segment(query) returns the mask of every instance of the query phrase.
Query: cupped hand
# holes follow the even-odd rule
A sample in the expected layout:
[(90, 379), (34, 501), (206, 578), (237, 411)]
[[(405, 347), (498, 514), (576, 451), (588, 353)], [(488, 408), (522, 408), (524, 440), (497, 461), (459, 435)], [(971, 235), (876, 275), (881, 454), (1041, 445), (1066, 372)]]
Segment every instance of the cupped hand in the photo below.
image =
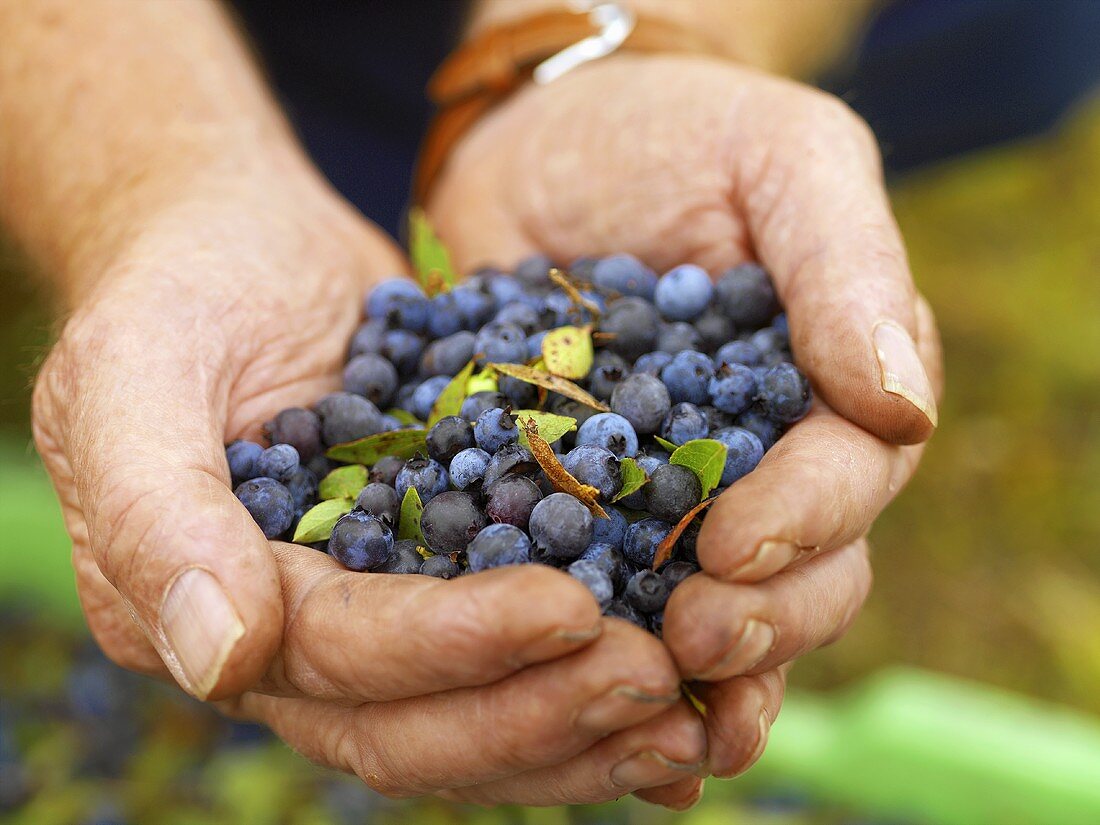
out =
[(82, 605), (94, 635), (109, 656), (124, 667), (175, 680), (196, 697), (218, 701), (226, 711), (265, 722), (297, 749), (326, 764), (356, 772), (375, 788), (394, 796), (446, 791), (477, 802), (578, 801), (612, 796), (691, 775), (705, 757), (701, 722), (681, 703), (675, 662), (657, 641), (603, 620), (585, 588), (558, 571), (536, 566), (501, 570), (450, 582), (418, 577), (345, 572), (328, 556), (303, 547), (268, 541), (232, 493), (222, 444), (238, 436), (259, 437), (259, 425), (285, 406), (310, 404), (337, 385), (348, 340), (360, 317), (363, 291), (371, 281), (404, 268), (397, 249), (311, 176), (285, 173), (180, 199), (174, 206), (137, 219), (82, 297), (39, 375), (34, 398), (35, 440), (62, 499)]
[[(630, 252), (660, 271), (689, 260), (715, 271), (751, 259), (770, 269), (788, 316), (795, 359), (813, 383), (817, 400), (811, 415), (787, 432), (753, 473), (734, 484), (710, 510), (697, 549), (704, 572), (680, 585), (666, 609), (664, 638), (685, 677), (694, 680), (708, 706), (709, 770), (728, 776), (745, 769), (760, 752), (781, 698), (786, 662), (843, 634), (863, 602), (872, 580), (864, 537), (875, 517), (908, 479), (937, 420), (936, 397), (942, 382), (938, 339), (932, 314), (912, 283), (902, 243), (884, 190), (877, 146), (869, 129), (839, 100), (798, 84), (704, 57), (621, 55), (583, 67), (545, 87), (529, 86), (478, 123), (456, 148), (432, 192), (429, 211), (462, 266), (493, 262), (507, 265), (537, 250), (565, 263), (578, 256)], [(646, 795), (662, 803), (688, 798), (699, 789), (689, 779)]]

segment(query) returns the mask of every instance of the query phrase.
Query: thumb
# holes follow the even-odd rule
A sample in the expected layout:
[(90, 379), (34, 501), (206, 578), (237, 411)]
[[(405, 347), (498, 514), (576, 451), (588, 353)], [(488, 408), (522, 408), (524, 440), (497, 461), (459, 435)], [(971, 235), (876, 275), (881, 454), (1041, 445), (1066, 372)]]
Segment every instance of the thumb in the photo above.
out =
[(938, 363), (924, 365), (918, 352), (927, 348), (917, 322), (917, 294), (910, 275), (904, 247), (885, 194), (875, 141), (868, 128), (839, 101), (822, 96), (809, 99), (801, 129), (786, 122), (774, 141), (769, 141), (771, 160), (744, 200), (746, 217), (756, 243), (758, 256), (771, 270), (788, 315), (793, 350), (820, 395), (834, 410), (880, 437), (894, 443), (918, 443), (928, 438), (938, 423), (936, 393), (941, 379)]
[(79, 501), (88, 525), (90, 546), (101, 572), (117, 590), (181, 687), (201, 699), (226, 697), (244, 691), (262, 676), (281, 639), (283, 611), (276, 566), (267, 540), (231, 491), (222, 443), (226, 391), (223, 359), (195, 353), (194, 341), (174, 340), (163, 328), (156, 334), (99, 322), (68, 331), (46, 367), (61, 380), (51, 382), (66, 388), (60, 403), (67, 405), (64, 446), (71, 460)]

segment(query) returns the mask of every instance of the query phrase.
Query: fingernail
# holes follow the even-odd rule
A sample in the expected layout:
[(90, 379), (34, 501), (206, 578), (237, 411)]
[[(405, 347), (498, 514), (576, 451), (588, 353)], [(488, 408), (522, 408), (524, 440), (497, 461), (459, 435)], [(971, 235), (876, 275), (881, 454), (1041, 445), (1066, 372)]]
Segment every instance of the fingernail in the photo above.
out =
[(645, 751), (634, 755), (616, 765), (610, 773), (611, 782), (619, 788), (635, 789), (667, 784), (695, 771), (696, 765), (675, 762), (654, 751)]
[(938, 413), (928, 376), (919, 357), (914, 341), (905, 329), (894, 321), (881, 321), (873, 328), (873, 340), (881, 372), (881, 385), (886, 392), (903, 397), (919, 409), (934, 426), (938, 426)]
[(205, 699), (218, 681), (223, 666), (234, 646), (244, 633), (245, 628), (231, 601), (215, 577), (208, 570), (192, 566), (177, 576), (168, 589), (160, 611), (160, 624), (175, 663), (169, 661), (169, 667), (186, 682), (184, 686), (197, 697)]
[(709, 681), (715, 678), (724, 678), (749, 671), (763, 659), (773, 647), (776, 637), (776, 630), (772, 625), (758, 619), (748, 619), (741, 635), (713, 667), (693, 678), (704, 681)]
[[(705, 784), (702, 780), (693, 789), (689, 795), (679, 801), (672, 803), (663, 803), (663, 807), (676, 812), (685, 812), (696, 806), (701, 800), (704, 790)], [(699, 777), (705, 780), (706, 777)]]
[(758, 734), (753, 750), (743, 762), (727, 772), (716, 773), (715, 776), (722, 779), (728, 779), (736, 777), (744, 773), (756, 763), (762, 755), (767, 743), (771, 722), (766, 710), (762, 709), (759, 715), (757, 724)]
[(532, 664), (556, 658), (598, 638), (602, 634), (603, 622), (598, 622), (592, 628), (560, 629), (536, 640), (520, 650), (512, 664), (517, 669)]
[(587, 705), (577, 716), (575, 724), (586, 730), (600, 732), (618, 729), (622, 725), (631, 723), (637, 718), (640, 705), (670, 705), (678, 700), (680, 695), (678, 691), (670, 694), (654, 694), (643, 691), (631, 686), (618, 686), (605, 693)]
[(743, 565), (735, 569), (728, 578), (733, 578), (745, 580), (754, 580), (765, 577), (783, 568), (798, 555), (800, 550), (799, 546), (789, 541), (768, 539), (761, 542), (752, 558)]

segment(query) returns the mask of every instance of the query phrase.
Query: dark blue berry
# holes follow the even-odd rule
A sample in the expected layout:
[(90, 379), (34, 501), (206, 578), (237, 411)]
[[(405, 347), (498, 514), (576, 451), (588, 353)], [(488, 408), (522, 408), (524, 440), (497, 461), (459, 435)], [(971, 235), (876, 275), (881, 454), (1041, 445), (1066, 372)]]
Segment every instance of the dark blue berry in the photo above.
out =
[(532, 511), (529, 523), (531, 537), (535, 543), (552, 557), (560, 559), (576, 559), (590, 543), (593, 532), (592, 515), (584, 504), (574, 497), (565, 493), (555, 493), (541, 500)]
[(576, 437), (577, 446), (588, 445), (597, 446), (608, 450), (618, 458), (633, 457), (637, 453), (639, 446), (638, 436), (630, 422), (624, 417), (616, 413), (599, 413), (587, 419), (580, 427)]
[(460, 417), (471, 423), (475, 422), (482, 413), (489, 409), (507, 407), (508, 403), (507, 398), (502, 393), (489, 390), (483, 390), (475, 393), (467, 397), (463, 402), (460, 409)]
[(424, 349), (419, 362), (419, 374), (425, 378), (435, 376), (455, 376), (474, 356), (475, 335), (468, 331), (460, 331), (448, 336), (434, 341)]
[(715, 291), (719, 302), (735, 325), (741, 329), (753, 329), (766, 325), (780, 310), (779, 304), (771, 279), (763, 268), (754, 263), (745, 263), (726, 271), (715, 284)]
[(483, 478), (490, 461), (490, 455), (483, 450), (474, 447), (463, 450), (453, 457), (449, 466), (449, 473), (452, 485), (458, 490), (466, 490), (475, 486), (480, 487)]
[(710, 358), (703, 353), (692, 351), (685, 351), (676, 355), (673, 359), (661, 372), (661, 379), (667, 387), (672, 403), (688, 402), (698, 405), (706, 404), (710, 401), (709, 390), (709, 383), (714, 374), (714, 366)]
[(625, 297), (612, 302), (600, 323), (600, 330), (613, 336), (607, 343), (608, 348), (629, 360), (635, 360), (643, 354), (654, 349), (657, 339), (659, 316), (654, 306), (642, 298), (632, 297)]
[(758, 398), (763, 412), (774, 421), (785, 424), (795, 423), (808, 413), (812, 403), (812, 394), (809, 382), (797, 367), (788, 363), (781, 363), (767, 370), (760, 381)]
[(696, 405), (686, 402), (682, 402), (672, 406), (668, 414), (662, 423), (660, 432), (661, 437), (677, 445), (681, 445), (691, 440), (706, 438), (709, 432), (709, 424), (706, 413)]
[(658, 281), (654, 295), (654, 301), (657, 308), (667, 319), (680, 321), (691, 321), (698, 317), (711, 302), (714, 292), (714, 288), (707, 272), (700, 267), (692, 264), (684, 264), (674, 268), (663, 275)]
[(423, 561), (419, 571), (421, 574), (447, 580), (460, 576), (461, 570), (458, 565), (447, 556), (431, 556)]
[(255, 467), (257, 476), (269, 477), (283, 483), (289, 480), (298, 469), (300, 462), (299, 454), (295, 448), (288, 444), (276, 444), (262, 451), (256, 460)]
[(397, 476), (395, 482), (395, 489), (402, 500), (410, 487), (415, 487), (422, 503), (427, 503), (435, 496), (447, 490), (449, 483), (448, 471), (437, 462), (428, 458), (417, 457), (407, 461)]
[(754, 469), (763, 457), (764, 449), (758, 437), (747, 430), (734, 426), (714, 432), (711, 437), (727, 446), (727, 457), (720, 484), (724, 486), (728, 486)]
[(716, 372), (708, 385), (713, 407), (732, 415), (737, 415), (750, 407), (757, 393), (757, 380), (754, 371), (749, 367), (738, 364), (723, 364)]
[(346, 568), (359, 572), (376, 569), (386, 563), (394, 546), (393, 533), (379, 519), (362, 511), (354, 510), (339, 519), (334, 526), (328, 545), (328, 553)]
[(603, 507), (609, 518), (596, 518), (593, 522), (594, 526), (592, 544), (607, 544), (617, 549), (621, 549), (628, 523), (621, 511), (614, 507)]
[(372, 571), (378, 573), (401, 574), (414, 574), (420, 572), (424, 559), (418, 551), (416, 542), (412, 540), (403, 540), (394, 542), (394, 547), (386, 561)]
[(421, 337), (405, 329), (388, 329), (383, 335), (380, 353), (392, 363), (402, 377), (407, 377), (416, 374), (424, 347), (424, 342)]
[(675, 464), (665, 464), (658, 467), (651, 473), (649, 482), (642, 487), (646, 510), (655, 517), (674, 524), (679, 522), (688, 512), (701, 501), (702, 495), (701, 483), (695, 473), (686, 467)]
[(238, 485), (244, 481), (254, 478), (261, 474), (257, 473), (256, 464), (264, 449), (260, 444), (244, 440), (237, 440), (226, 446), (226, 457), (229, 468), (233, 486)]
[(562, 462), (564, 469), (580, 482), (596, 488), (604, 501), (611, 501), (622, 488), (623, 483), (619, 459), (609, 450), (601, 446), (579, 444), (565, 456)]
[(648, 569), (644, 569), (639, 571), (628, 580), (623, 593), (623, 601), (643, 613), (655, 613), (663, 610), (670, 594), (668, 583), (660, 574)]
[(393, 486), (375, 482), (367, 484), (360, 492), (357, 498), (355, 507), (375, 517), (392, 530), (398, 523), (401, 504), (401, 500)]
[(763, 361), (761, 352), (754, 345), (747, 341), (731, 341), (719, 347), (714, 357), (714, 366), (719, 369), (723, 364), (739, 364), (751, 367), (759, 366)]
[(528, 563), (531, 559), (531, 541), (523, 531), (509, 524), (491, 524), (480, 531), (467, 548), (467, 560), (471, 571), (476, 573), (488, 569), (502, 566)]
[(628, 296), (634, 296), (648, 300), (653, 299), (658, 280), (656, 274), (632, 255), (621, 253), (606, 257), (593, 264), (591, 274), (593, 284), (607, 293)]
[(638, 373), (646, 373), (658, 377), (665, 366), (670, 363), (673, 357), (671, 353), (660, 351), (654, 351), (643, 355), (636, 360), (633, 368), (633, 372)]
[(380, 408), (389, 406), (397, 390), (398, 384), (398, 376), (396, 368), (385, 357), (372, 353), (363, 353), (352, 358), (346, 365), (343, 372), (343, 387), (345, 391), (363, 396)]
[(693, 325), (683, 322), (673, 322), (660, 325), (657, 343), (657, 350), (674, 355), (687, 350), (699, 351), (703, 349), (703, 340)]
[(484, 411), (478, 417), (473, 428), (474, 437), (479, 447), (492, 455), (508, 444), (514, 443), (518, 440), (519, 432), (515, 419), (505, 409), (495, 408)]
[(489, 322), (478, 331), (475, 342), (475, 354), (486, 361), (505, 363), (523, 363), (526, 359), (527, 353), (526, 336), (522, 329), (514, 324), (501, 322)]
[(438, 421), (428, 431), (426, 437), (426, 444), (429, 457), (447, 467), (457, 454), (474, 446), (475, 442), (473, 429), (467, 421), (457, 416), (445, 416)]
[(428, 547), (437, 554), (446, 554), (464, 551), (467, 546), (488, 522), (486, 515), (481, 511), (472, 493), (447, 490), (436, 495), (425, 504), (421, 518), (421, 529)]
[(385, 456), (381, 458), (371, 467), (369, 475), (369, 481), (373, 483), (380, 483), (388, 485), (392, 487), (395, 483), (397, 475), (405, 464), (404, 460), (397, 456)]
[(567, 568), (568, 574), (583, 584), (592, 594), (601, 607), (610, 603), (614, 595), (614, 586), (608, 574), (594, 561), (578, 560), (571, 563)]
[(652, 567), (658, 545), (671, 532), (673, 525), (665, 521), (655, 518), (644, 518), (630, 525), (625, 535), (623, 550), (625, 557), (631, 562), (640, 567), (648, 568)]
[(658, 431), (663, 420), (670, 410), (672, 402), (669, 391), (661, 380), (644, 373), (635, 373), (625, 378), (614, 390), (610, 403), (611, 409), (629, 421), (639, 435), (653, 434)]
[(537, 484), (528, 477), (516, 474), (509, 474), (494, 482), (486, 491), (485, 513), (492, 522), (509, 524), (527, 530), (532, 510), (542, 498), (542, 494)]
[(320, 417), (313, 410), (297, 407), (283, 409), (272, 420), (265, 423), (264, 430), (272, 444), (282, 443), (289, 444), (298, 451), (301, 462), (307, 463), (323, 451)]
[(267, 538), (272, 539), (281, 535), (289, 529), (295, 516), (295, 505), (290, 491), (276, 480), (268, 477), (259, 477), (244, 482), (235, 489), (235, 494), (248, 511)]
[[(608, 576), (616, 593), (622, 589), (628, 576), (628, 568), (620, 548), (608, 543), (594, 542), (587, 547), (579, 558), (594, 564)], [(595, 519), (595, 523), (605, 521), (601, 519)]]
[(345, 443), (374, 434), (382, 431), (381, 413), (375, 405), (361, 396), (343, 392), (333, 392), (321, 399), (315, 408), (322, 421), (322, 438), (328, 446)]

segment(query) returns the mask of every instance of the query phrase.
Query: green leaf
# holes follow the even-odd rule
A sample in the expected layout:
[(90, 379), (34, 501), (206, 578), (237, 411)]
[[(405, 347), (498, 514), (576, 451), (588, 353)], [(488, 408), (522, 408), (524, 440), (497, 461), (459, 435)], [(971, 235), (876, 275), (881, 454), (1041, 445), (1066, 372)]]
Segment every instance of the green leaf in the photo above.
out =
[(333, 527), (340, 517), (351, 511), (354, 501), (349, 497), (332, 499), (321, 502), (303, 514), (295, 530), (293, 541), (299, 543), (310, 543), (326, 540), (330, 537)]
[(654, 440), (669, 452), (672, 453), (676, 451), (679, 447), (675, 444), (654, 434)]
[(546, 368), (551, 374), (570, 379), (580, 379), (586, 377), (593, 366), (594, 354), (591, 327), (564, 326), (548, 331), (544, 337), (541, 349)]
[(359, 464), (335, 468), (319, 483), (318, 496), (323, 500), (343, 498), (355, 498), (367, 483), (368, 476), (366, 466)]
[(702, 486), (702, 495), (704, 499), (719, 483), (724, 469), (727, 455), (727, 446), (715, 439), (694, 439), (675, 449), (670, 458), (670, 463), (684, 466), (692, 470), (698, 477)]
[(619, 462), (623, 481), (623, 486), (621, 490), (611, 501), (618, 501), (635, 492), (648, 482), (649, 478), (645, 471), (630, 457), (625, 457)]
[(406, 410), (399, 408), (393, 408), (386, 411), (385, 414), (394, 418), (403, 424), (408, 425), (414, 425), (421, 428), (424, 424), (412, 414)]
[(409, 429), (385, 432), (331, 447), (325, 454), (330, 458), (340, 461), (373, 465), (382, 457), (392, 455), (404, 458), (410, 458), (418, 452), (426, 452), (426, 429)]
[(415, 487), (410, 486), (403, 499), (400, 512), (398, 530), (398, 539), (411, 539), (416, 541), (420, 544), (426, 544), (421, 528), (421, 518), (424, 508), (418, 493)]
[(429, 297), (453, 286), (457, 279), (447, 250), (436, 234), (423, 210), (415, 207), (409, 213), (410, 257), (421, 283)]
[(429, 428), (441, 419), (445, 417), (459, 414), (463, 402), (467, 396), (467, 385), (475, 367), (475, 362), (471, 359), (447, 385), (437, 398), (430, 412), (428, 423)]
[(468, 396), (481, 391), (490, 391), (495, 392), (499, 390), (499, 386), (495, 372), (491, 367), (487, 367), (469, 378), (466, 387), (466, 395)]
[[(534, 410), (519, 410), (511, 414), (518, 420), (529, 420), (533, 421), (541, 438), (549, 443), (555, 442), (567, 433), (577, 429), (577, 422), (575, 418)], [(530, 444), (527, 439), (525, 429), (520, 427), (519, 443), (530, 450)]]

